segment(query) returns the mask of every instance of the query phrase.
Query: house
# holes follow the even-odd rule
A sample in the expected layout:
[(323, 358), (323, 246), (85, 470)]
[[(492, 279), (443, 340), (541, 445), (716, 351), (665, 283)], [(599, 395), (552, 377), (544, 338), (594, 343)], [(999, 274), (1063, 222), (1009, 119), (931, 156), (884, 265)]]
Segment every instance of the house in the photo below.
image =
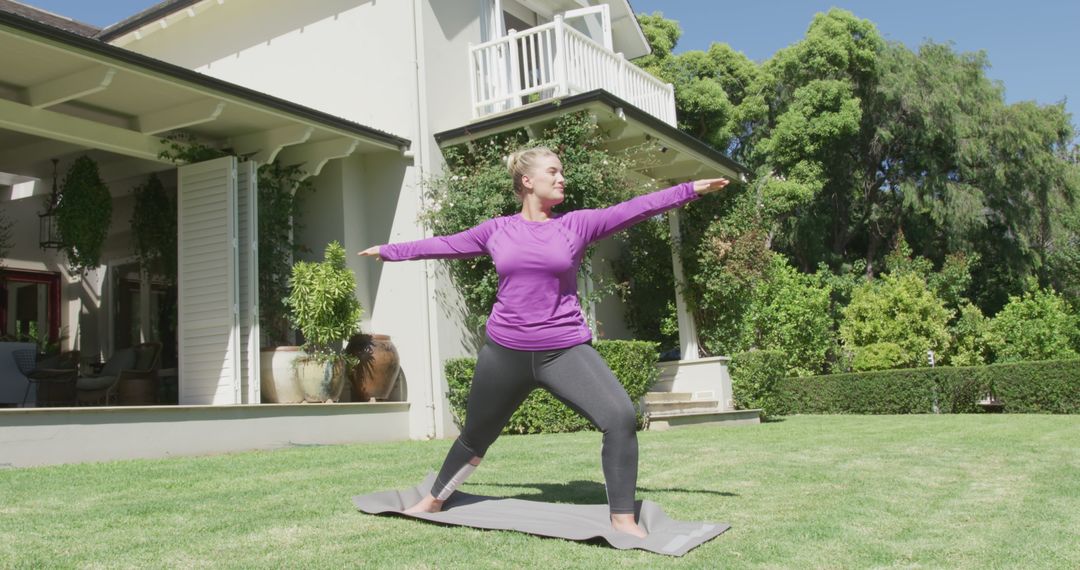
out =
[[(131, 254), (130, 189), (156, 172), (180, 203), (178, 349), (174, 356), (180, 405), (169, 411), (200, 431), (171, 432), (172, 444), (132, 441), (130, 426), (160, 425), (153, 408), (114, 408), (91, 415), (80, 409), (0, 409), (0, 424), (14, 436), (0, 443), (17, 464), (30, 464), (42, 449), (35, 426), (82, 426), (50, 437), (75, 460), (197, 452), (184, 441), (211, 439), (207, 452), (296, 443), (443, 437), (456, 433), (444, 396), (443, 361), (472, 352), (474, 335), (464, 329), (454, 289), (436, 262), (380, 264), (349, 256), (365, 311), (362, 329), (391, 335), (402, 357), (402, 402), (329, 406), (258, 406), (260, 376), (252, 189), (254, 168), (269, 162), (303, 165), (316, 190), (305, 200), (299, 240), (317, 253), (332, 239), (354, 252), (371, 245), (427, 237), (417, 220), (424, 203), (423, 181), (443, 168), (441, 148), (512, 129), (536, 129), (565, 113), (586, 109), (604, 127), (611, 150), (626, 149), (650, 140), (664, 151), (633, 174), (660, 184), (713, 176), (740, 177), (745, 170), (718, 151), (676, 129), (673, 89), (627, 62), (650, 50), (627, 0), (168, 0), (102, 31), (10, 0), (0, 0), (0, 203), (14, 225), (14, 247), (4, 262), (7, 294), (2, 326), (12, 328), (15, 313), (29, 315), (84, 355), (106, 358), (125, 343), (163, 336), (155, 327), (152, 306), (167, 293), (140, 271)], [(38, 215), (55, 179), (52, 158), (65, 165), (84, 153), (97, 160), (113, 195), (113, 223), (100, 267), (83, 276), (67, 274), (61, 254), (40, 247)], [(164, 135), (182, 132), (214, 145), (236, 149), (243, 157), (179, 166), (159, 156)], [(665, 387), (711, 395), (725, 408), (731, 398), (718, 387), (724, 363), (707, 361), (710, 372), (696, 372), (693, 361), (670, 367)], [(680, 300), (683, 353), (695, 358), (693, 323)], [(129, 450), (96, 454), (90, 437), (126, 442)], [(611, 299), (594, 310), (606, 312), (618, 337), (618, 308)], [(100, 433), (88, 436), (86, 417)]]

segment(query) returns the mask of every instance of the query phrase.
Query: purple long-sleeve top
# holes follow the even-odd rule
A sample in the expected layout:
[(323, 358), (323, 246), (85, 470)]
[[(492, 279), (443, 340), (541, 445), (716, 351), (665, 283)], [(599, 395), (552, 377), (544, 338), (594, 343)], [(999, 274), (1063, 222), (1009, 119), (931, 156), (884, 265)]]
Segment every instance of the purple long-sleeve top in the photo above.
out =
[(556, 215), (544, 222), (527, 221), (520, 214), (491, 219), (458, 234), (380, 246), (380, 255), (386, 262), (422, 259), (462, 259), (486, 255), (492, 256), (499, 278), (496, 300), (487, 323), (487, 333), (494, 342), (511, 349), (533, 351), (567, 348), (591, 340), (591, 331), (582, 313), (577, 296), (577, 272), (588, 245), (653, 216), (687, 203), (699, 197), (689, 182), (634, 198), (607, 208), (578, 210)]

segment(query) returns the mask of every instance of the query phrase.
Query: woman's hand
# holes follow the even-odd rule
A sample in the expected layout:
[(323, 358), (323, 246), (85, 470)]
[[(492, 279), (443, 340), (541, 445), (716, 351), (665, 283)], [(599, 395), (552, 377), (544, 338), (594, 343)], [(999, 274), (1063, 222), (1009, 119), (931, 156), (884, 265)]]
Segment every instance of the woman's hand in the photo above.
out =
[(362, 256), (375, 257), (377, 261), (381, 261), (380, 251), (381, 245), (377, 245), (368, 248), (362, 251), (358, 252), (358, 255)]
[(693, 190), (699, 195), (704, 195), (722, 189), (730, 183), (730, 180), (725, 178), (717, 178), (715, 179), (707, 179), (697, 180), (693, 182)]

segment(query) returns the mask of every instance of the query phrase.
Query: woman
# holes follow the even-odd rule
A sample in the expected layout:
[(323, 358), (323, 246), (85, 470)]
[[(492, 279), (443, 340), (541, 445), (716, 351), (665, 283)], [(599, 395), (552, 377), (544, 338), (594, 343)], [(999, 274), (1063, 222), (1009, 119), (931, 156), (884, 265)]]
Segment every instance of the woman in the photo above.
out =
[(491, 255), (499, 276), (498, 292), (487, 326), (487, 341), (479, 353), (467, 407), (466, 425), (450, 450), (429, 495), (405, 512), (436, 512), (479, 463), (518, 406), (534, 388), (543, 387), (603, 431), (602, 462), (613, 528), (642, 538), (647, 535), (634, 519), (638, 454), (635, 411), (627, 393), (591, 345), (591, 331), (581, 311), (577, 296), (577, 271), (588, 245), (634, 224), (728, 185), (728, 179), (699, 180), (641, 196), (605, 209), (552, 213), (552, 208), (564, 200), (564, 179), (561, 161), (549, 148), (537, 147), (514, 153), (508, 160), (514, 191), (523, 206), (519, 214), (491, 219), (456, 235), (371, 247), (358, 254), (388, 261), (423, 259), (457, 259)]

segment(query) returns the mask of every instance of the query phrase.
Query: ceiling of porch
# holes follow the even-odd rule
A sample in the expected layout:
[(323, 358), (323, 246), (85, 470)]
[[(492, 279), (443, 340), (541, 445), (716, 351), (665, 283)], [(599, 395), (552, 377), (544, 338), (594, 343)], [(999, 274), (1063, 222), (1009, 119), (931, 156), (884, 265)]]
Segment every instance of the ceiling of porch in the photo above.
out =
[(276, 159), (287, 164), (300, 164), (314, 176), (328, 160), (368, 152), (404, 152), (412, 144), (409, 140), (157, 60), (5, 12), (0, 12), (0, 53), (4, 54), (4, 64), (0, 68), (0, 171), (9, 180), (27, 177), (52, 180), (52, 160), (87, 154), (99, 161), (104, 178), (168, 169), (174, 164), (158, 155), (167, 147), (163, 139), (173, 133), (185, 133), (208, 145), (232, 149), (263, 164)]

